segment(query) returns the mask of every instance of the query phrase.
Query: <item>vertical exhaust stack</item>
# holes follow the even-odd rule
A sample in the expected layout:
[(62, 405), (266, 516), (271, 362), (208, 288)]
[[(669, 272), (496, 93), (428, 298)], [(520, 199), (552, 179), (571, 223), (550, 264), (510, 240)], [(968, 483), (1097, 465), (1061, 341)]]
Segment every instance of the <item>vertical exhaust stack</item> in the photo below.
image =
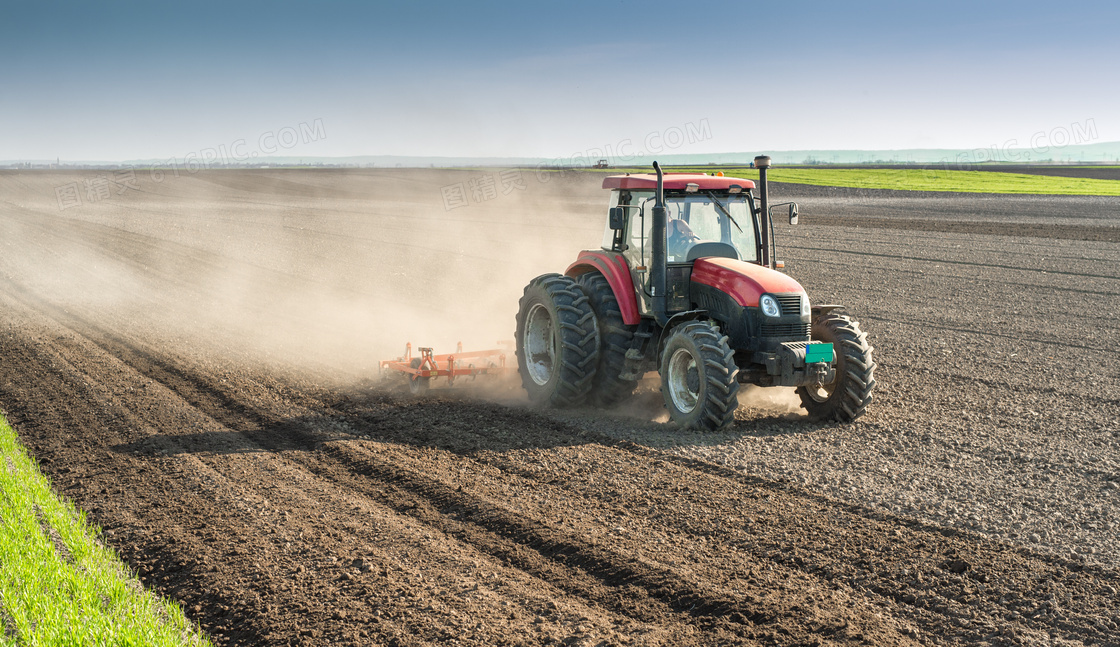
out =
[(653, 161), (653, 166), (657, 174), (657, 183), (655, 201), (655, 205), (652, 210), (653, 221), (651, 231), (651, 266), (650, 271), (652, 312), (658, 325), (663, 326), (668, 322), (667, 309), (667, 255), (666, 244), (667, 210), (664, 199), (663, 172), (657, 161)]
[(759, 221), (759, 226), (761, 237), (761, 262), (763, 266), (773, 269), (771, 255), (771, 245), (769, 225), (769, 215), (767, 189), (767, 170), (770, 166), (771, 160), (769, 156), (758, 156), (754, 158), (755, 167), (759, 169), (760, 206), (761, 210)]

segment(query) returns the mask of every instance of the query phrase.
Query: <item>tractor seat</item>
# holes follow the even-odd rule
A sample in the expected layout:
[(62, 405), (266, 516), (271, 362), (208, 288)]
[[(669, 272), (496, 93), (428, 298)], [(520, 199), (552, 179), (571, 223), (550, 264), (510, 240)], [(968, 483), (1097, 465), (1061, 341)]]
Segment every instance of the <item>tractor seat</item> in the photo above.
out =
[(690, 262), (700, 258), (719, 257), (741, 260), (737, 249), (732, 245), (728, 243), (709, 241), (711, 242), (700, 242), (695, 244), (688, 250), (685, 261)]

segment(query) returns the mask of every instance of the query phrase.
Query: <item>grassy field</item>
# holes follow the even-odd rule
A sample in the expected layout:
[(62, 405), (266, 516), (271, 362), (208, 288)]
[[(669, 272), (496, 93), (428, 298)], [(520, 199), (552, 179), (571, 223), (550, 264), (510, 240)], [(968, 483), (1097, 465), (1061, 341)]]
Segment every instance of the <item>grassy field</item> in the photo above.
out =
[[(862, 169), (774, 168), (768, 174), (771, 181), (825, 186), (920, 191), (983, 193), (1120, 196), (1120, 181), (995, 172), (930, 169)], [(726, 175), (750, 178), (757, 178), (757, 169), (743, 168), (739, 169), (722, 169)], [(674, 172), (710, 172), (711, 168), (695, 167), (686, 169), (673, 168)]]
[(168, 645), (210, 645), (176, 605), (145, 590), (114, 553), (95, 539), (97, 532), (72, 505), (58, 499), (8, 423), (0, 416), (0, 556), (0, 645)]

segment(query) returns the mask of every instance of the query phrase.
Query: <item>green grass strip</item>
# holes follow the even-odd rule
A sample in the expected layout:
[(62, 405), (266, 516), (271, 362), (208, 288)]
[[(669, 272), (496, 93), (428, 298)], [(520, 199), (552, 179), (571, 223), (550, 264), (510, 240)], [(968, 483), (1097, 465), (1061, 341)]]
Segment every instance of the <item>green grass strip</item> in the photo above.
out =
[[(1120, 180), (1108, 180), (996, 172), (929, 169), (832, 169), (782, 168), (771, 168), (768, 176), (771, 181), (810, 185), (895, 190), (979, 193), (1070, 195), (1120, 196)], [(744, 168), (740, 169), (720, 169), (727, 175), (753, 179), (758, 177), (757, 169)], [(686, 169), (691, 172), (711, 172), (711, 168), (698, 167)], [(685, 170), (674, 168), (675, 172)]]
[(33, 459), (26, 453), (12, 427), (0, 416), (0, 645), (57, 646), (103, 645), (108, 646), (207, 646), (211, 644), (174, 603), (145, 590), (114, 552), (94, 539), (99, 533), (72, 504), (56, 497)]

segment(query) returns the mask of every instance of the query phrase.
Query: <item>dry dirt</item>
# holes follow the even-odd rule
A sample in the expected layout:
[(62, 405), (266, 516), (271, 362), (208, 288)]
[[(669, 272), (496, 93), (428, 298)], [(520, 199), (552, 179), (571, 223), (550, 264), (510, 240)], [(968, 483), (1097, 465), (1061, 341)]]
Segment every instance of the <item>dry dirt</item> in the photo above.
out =
[[(99, 173), (0, 173), (0, 405), (60, 492), (80, 505), (148, 586), (177, 600), (221, 644), (905, 645), (909, 644), (1120, 645), (1118, 514), (1120, 494), (1120, 331), (1120, 245), (1080, 232), (1119, 224), (1120, 201), (1036, 197), (1010, 207), (999, 196), (913, 196), (776, 187), (776, 197), (801, 200), (805, 225), (779, 228), (780, 256), (817, 302), (843, 302), (873, 336), (881, 386), (869, 415), (850, 426), (808, 422), (784, 392), (745, 395), (734, 427), (720, 434), (685, 434), (664, 422), (657, 394), (647, 387), (621, 412), (535, 411), (507, 383), (434, 391), (418, 400), (376, 382), (376, 359), (398, 354), (405, 342), (482, 347), (510, 336), (520, 286), (537, 273), (555, 270), (601, 238), (604, 197), (595, 177), (522, 175), (512, 187), (494, 172), (388, 171), (212, 171), (155, 180), (139, 171), (134, 187), (91, 202), (84, 185)], [(441, 189), (460, 183), (472, 204), (447, 211)], [(55, 188), (74, 182), (84, 204), (60, 210)], [(992, 231), (930, 229), (947, 221), (995, 223)]]

